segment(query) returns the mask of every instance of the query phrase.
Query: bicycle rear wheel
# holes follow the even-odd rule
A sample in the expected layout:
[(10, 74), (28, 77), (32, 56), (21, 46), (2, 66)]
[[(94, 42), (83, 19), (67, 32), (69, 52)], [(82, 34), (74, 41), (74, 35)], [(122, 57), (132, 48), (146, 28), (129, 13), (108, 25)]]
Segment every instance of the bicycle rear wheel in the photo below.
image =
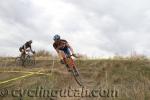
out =
[(23, 62), (22, 61), (21, 57), (17, 57), (15, 60), (16, 66), (21, 66)]

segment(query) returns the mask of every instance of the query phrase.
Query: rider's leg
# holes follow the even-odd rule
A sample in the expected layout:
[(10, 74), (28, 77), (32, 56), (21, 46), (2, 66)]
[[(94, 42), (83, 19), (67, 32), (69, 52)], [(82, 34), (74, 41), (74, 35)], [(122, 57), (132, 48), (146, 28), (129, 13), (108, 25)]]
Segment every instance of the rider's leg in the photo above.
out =
[(63, 50), (66, 56), (67, 57), (71, 56), (71, 53), (69, 48), (67, 47), (66, 46)]
[(22, 49), (21, 54), (21, 58), (25, 59), (25, 51), (26, 50)]
[(22, 62), (22, 66), (24, 66), (25, 53), (24, 49), (19, 49), (21, 53), (21, 57), (20, 55)]
[(61, 55), (61, 60), (63, 60), (64, 65), (66, 63), (65, 56), (64, 52), (61, 50), (59, 51)]
[(65, 50), (60, 50), (61, 55), (63, 59), (63, 61), (69, 72), (70, 70), (71, 72), (71, 69), (67, 63), (66, 55), (64, 51)]
[[(68, 57), (72, 56), (71, 55), (70, 49), (66, 47), (64, 50), (66, 56)], [(70, 59), (71, 61), (71, 65), (74, 66), (74, 62), (72, 58)]]
[(65, 64), (66, 62), (66, 57), (70, 55), (70, 51), (69, 50), (66, 46), (65, 48), (61, 49), (61, 54), (63, 58), (64, 62)]
[(19, 48), (20, 53), (21, 53), (20, 57), (22, 57), (22, 48)]
[[(63, 49), (65, 56), (64, 60), (65, 59), (66, 61), (67, 57), (69, 57), (71, 55), (70, 51), (68, 47), (66, 47)], [(69, 72), (70, 70), (71, 72), (72, 68), (68, 66), (70, 65), (66, 65), (68, 69)]]

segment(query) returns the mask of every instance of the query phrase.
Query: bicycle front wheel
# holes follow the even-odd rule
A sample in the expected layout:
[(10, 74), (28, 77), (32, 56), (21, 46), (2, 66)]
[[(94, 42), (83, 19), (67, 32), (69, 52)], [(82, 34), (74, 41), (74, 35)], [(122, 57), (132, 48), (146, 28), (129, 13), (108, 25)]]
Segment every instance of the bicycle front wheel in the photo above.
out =
[(83, 84), (80, 77), (79, 73), (75, 67), (74, 67), (72, 71), (71, 71), (75, 79), (78, 84), (79, 85), (83, 87)]
[(30, 66), (35, 65), (35, 58), (31, 56), (27, 56), (25, 60), (25, 65), (26, 65)]

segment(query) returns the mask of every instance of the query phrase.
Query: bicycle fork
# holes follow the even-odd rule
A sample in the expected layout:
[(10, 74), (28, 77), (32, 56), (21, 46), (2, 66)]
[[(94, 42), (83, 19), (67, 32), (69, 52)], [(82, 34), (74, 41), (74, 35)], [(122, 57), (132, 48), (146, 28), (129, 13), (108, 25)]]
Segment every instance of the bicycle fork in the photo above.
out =
[(79, 76), (79, 72), (77, 70), (74, 62), (72, 58), (71, 57), (70, 61), (72, 69), (73, 72), (75, 76)]

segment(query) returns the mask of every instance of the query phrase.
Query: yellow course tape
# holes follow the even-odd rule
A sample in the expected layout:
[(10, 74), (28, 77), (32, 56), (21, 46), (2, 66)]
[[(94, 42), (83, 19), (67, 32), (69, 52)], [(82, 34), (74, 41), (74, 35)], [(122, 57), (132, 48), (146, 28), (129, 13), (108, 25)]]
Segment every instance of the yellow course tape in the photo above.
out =
[[(45, 75), (51, 76), (50, 75), (52, 74), (40, 73), (40, 71), (36, 72), (32, 72), (22, 71), (2, 71), (5, 72), (18, 72), (23, 73), (27, 73), (29, 74), (18, 77), (7, 80), (0, 82), (0, 85), (3, 84), (17, 80), (25, 78), (36, 74)], [(0, 72), (1, 72), (1, 71), (0, 70)]]
[(23, 76), (22, 76), (14, 78), (4, 81), (0, 82), (0, 85), (6, 83), (17, 80), (30, 76), (35, 74), (33, 73), (31, 73)]
[(0, 71), (0, 72), (5, 73), (32, 73), (41, 75), (45, 75), (50, 76), (51, 74), (46, 73), (36, 72), (30, 71), (32, 72), (28, 71)]
[(0, 71), (2, 73), (32, 73), (34, 72), (26, 71)]

